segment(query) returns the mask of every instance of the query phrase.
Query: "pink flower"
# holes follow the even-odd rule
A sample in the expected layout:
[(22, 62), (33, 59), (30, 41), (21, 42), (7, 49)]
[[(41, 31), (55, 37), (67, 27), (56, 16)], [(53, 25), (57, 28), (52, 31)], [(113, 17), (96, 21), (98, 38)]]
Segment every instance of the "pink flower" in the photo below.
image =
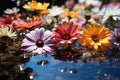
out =
[(53, 28), (53, 30), (52, 37), (55, 42), (63, 44), (66, 43), (72, 43), (80, 36), (82, 31), (80, 30), (82, 30), (80, 26), (74, 25), (73, 22), (68, 23), (64, 22), (60, 24), (59, 23), (57, 27)]

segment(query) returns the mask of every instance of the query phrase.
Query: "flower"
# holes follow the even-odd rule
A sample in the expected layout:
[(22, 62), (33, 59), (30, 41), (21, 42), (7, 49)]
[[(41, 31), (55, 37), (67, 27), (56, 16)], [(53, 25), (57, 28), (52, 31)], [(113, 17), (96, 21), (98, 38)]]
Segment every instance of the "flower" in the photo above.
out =
[(47, 8), (49, 5), (49, 3), (43, 3), (43, 4), (34, 0), (31, 1), (33, 2), (29, 2), (25, 5), (22, 7), (28, 10), (43, 10), (47, 9)]
[(98, 24), (97, 23), (93, 23), (91, 24), (86, 26), (86, 28), (83, 28), (83, 34), (81, 35), (81, 39), (80, 37), (78, 41), (83, 44), (81, 45), (84, 46), (85, 46), (92, 49), (96, 50), (96, 51), (100, 48), (104, 49), (109, 46), (110, 42), (109, 44), (109, 37), (110, 39), (108, 28), (107, 28), (103, 25), (98, 26)]
[(13, 27), (15, 18), (12, 16), (6, 15), (2, 15), (4, 16), (0, 17), (0, 26), (7, 26), (12, 28)]
[(111, 15), (114, 20), (120, 19), (119, 14), (120, 16), (120, 9), (118, 8), (112, 8), (108, 7), (107, 9), (105, 8), (101, 9), (101, 12), (100, 10), (99, 15), (103, 16), (103, 18), (102, 23), (104, 23)]
[(6, 36), (12, 39), (16, 38), (16, 36), (17, 36), (15, 32), (13, 32), (12, 28), (8, 28), (7, 26), (2, 26), (0, 29), (0, 37)]
[(86, 21), (84, 18), (79, 18), (74, 21), (74, 25), (82, 26)]
[(50, 17), (51, 16), (57, 16), (63, 13), (63, 12), (62, 8), (55, 6), (53, 6), (52, 9), (48, 9)]
[(4, 13), (9, 14), (17, 14), (15, 13), (19, 12), (20, 9), (19, 9), (15, 7), (11, 9), (9, 9), (9, 8), (4, 11)]
[(73, 22), (68, 23), (64, 22), (60, 24), (59, 23), (57, 27), (53, 28), (53, 31), (52, 36), (53, 40), (57, 42), (58, 43), (64, 44), (65, 43), (73, 43), (75, 39), (76, 40), (80, 35), (82, 31), (81, 28), (81, 27), (74, 25)]
[(78, 0), (79, 3), (84, 3), (88, 5), (99, 6), (101, 5), (101, 1), (97, 0)]
[(78, 16), (78, 12), (76, 11), (69, 11), (68, 9), (64, 9), (64, 12), (68, 17), (73, 18)]
[(47, 52), (52, 52), (50, 51), (54, 50), (54, 44), (51, 37), (51, 31), (47, 30), (46, 29), (46, 32), (44, 28), (39, 28), (41, 29), (37, 28), (35, 30), (30, 32), (31, 33), (26, 34), (26, 38), (24, 39), (23, 40), (21, 46), (22, 47), (24, 51), (31, 52), (35, 54), (39, 54)]
[(116, 29), (118, 28), (115, 28), (114, 31), (111, 31), (110, 36), (111, 39), (110, 40), (113, 45), (117, 47), (115, 48), (118, 48), (120, 51), (120, 28)]
[(17, 27), (17, 29), (22, 30), (29, 28), (31, 28), (42, 24), (42, 20), (38, 20), (30, 19), (26, 21), (21, 20), (17, 20), (14, 22)]

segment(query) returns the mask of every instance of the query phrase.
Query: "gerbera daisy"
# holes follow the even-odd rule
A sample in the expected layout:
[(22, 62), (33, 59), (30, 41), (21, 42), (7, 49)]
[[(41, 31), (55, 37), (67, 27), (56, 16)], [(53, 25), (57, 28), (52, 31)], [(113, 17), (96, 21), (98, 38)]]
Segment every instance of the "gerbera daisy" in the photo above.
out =
[(113, 44), (114, 45), (120, 50), (120, 28), (116, 29), (118, 28), (114, 29), (115, 30), (110, 32), (112, 33), (110, 34), (111, 38), (110, 40)]
[(73, 18), (78, 16), (78, 12), (76, 11), (70, 11), (67, 9), (63, 9), (65, 14), (70, 18)]
[(20, 20), (16, 21), (18, 20), (14, 21), (14, 22), (17, 27), (16, 28), (20, 30), (24, 30), (25, 29), (34, 27), (42, 24), (42, 20), (38, 20), (30, 19), (26, 21)]
[(39, 54), (47, 52), (52, 52), (50, 51), (54, 50), (54, 44), (51, 37), (51, 31), (47, 30), (46, 29), (46, 32), (44, 28), (39, 28), (41, 29), (37, 28), (35, 30), (30, 32), (31, 33), (26, 34), (26, 38), (23, 40), (21, 45), (24, 51), (31, 52), (35, 54)]
[(9, 8), (4, 11), (4, 13), (9, 14), (15, 14), (19, 12), (21, 10), (15, 7), (11, 9), (9, 9)]
[(103, 17), (102, 23), (103, 23), (110, 17), (111, 17), (115, 20), (119, 19), (118, 20), (120, 19), (119, 14), (120, 16), (120, 9), (118, 8), (113, 8), (107, 7), (107, 10), (106, 8), (102, 8), (100, 12), (99, 11), (99, 15)]
[(2, 15), (4, 16), (0, 17), (0, 26), (7, 26), (12, 28), (14, 23), (13, 23), (15, 19), (13, 16), (6, 15)]
[(54, 30), (53, 31), (52, 36), (53, 40), (57, 42), (58, 43), (63, 43), (61, 44), (68, 43), (73, 43), (75, 39), (76, 40), (78, 37), (78, 35), (79, 37), (82, 31), (81, 27), (79, 26), (74, 25), (73, 22), (68, 23), (64, 22), (60, 24), (56, 27), (52, 29)]
[(55, 6), (54, 6), (50, 9), (48, 9), (49, 13), (49, 15), (54, 17), (62, 14), (63, 12), (62, 8)]
[(86, 28), (83, 28), (83, 33), (80, 39), (79, 40), (80, 43), (82, 43), (82, 46), (87, 46), (85, 47), (91, 48), (97, 50), (100, 48), (105, 49), (108, 45), (109, 47), (109, 37), (110, 39), (108, 28), (107, 28), (103, 25), (98, 26), (98, 24), (97, 23), (93, 23), (91, 24), (86, 26)]
[(32, 2), (29, 2), (25, 5), (22, 7), (28, 10), (43, 10), (47, 9), (47, 8), (49, 5), (49, 3), (43, 3), (43, 4), (39, 2), (35, 1), (37, 0), (32, 0)]
[(0, 37), (1, 37), (5, 36), (10, 38), (13, 39), (17, 37), (15, 36), (17, 36), (15, 32), (13, 32), (12, 28), (8, 28), (7, 26), (2, 26), (0, 29)]

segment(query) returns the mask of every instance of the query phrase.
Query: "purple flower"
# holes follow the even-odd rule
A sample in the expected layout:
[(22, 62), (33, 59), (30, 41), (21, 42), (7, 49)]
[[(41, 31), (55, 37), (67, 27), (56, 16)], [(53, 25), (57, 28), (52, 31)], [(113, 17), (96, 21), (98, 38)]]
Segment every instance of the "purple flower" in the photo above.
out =
[(117, 47), (120, 51), (120, 28), (116, 29), (113, 30), (115, 31), (111, 31), (111, 36), (110, 34), (111, 38), (110, 40), (112, 44), (116, 46), (116, 49)]
[(35, 30), (30, 32), (31, 33), (26, 34), (26, 38), (24, 39), (23, 40), (21, 45), (24, 51), (29, 52), (36, 54), (39, 54), (47, 52), (50, 52), (55, 49), (54, 48), (55, 45), (52, 40), (51, 35), (51, 31), (47, 30), (46, 29), (46, 32), (44, 28), (39, 28), (41, 29), (37, 28)]

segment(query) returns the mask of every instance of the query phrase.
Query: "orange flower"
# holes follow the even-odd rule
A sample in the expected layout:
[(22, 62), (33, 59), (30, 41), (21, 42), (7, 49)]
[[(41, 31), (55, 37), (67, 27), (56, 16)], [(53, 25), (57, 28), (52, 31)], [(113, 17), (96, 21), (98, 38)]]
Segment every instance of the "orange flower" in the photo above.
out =
[(45, 10), (40, 11), (39, 15), (40, 14), (41, 15), (45, 15), (49, 13), (47, 9)]
[(67, 9), (63, 9), (65, 14), (69, 17), (73, 18), (78, 16), (78, 13), (75, 11), (70, 11)]
[(22, 7), (29, 10), (43, 10), (47, 9), (47, 8), (49, 5), (49, 3), (43, 3), (43, 4), (34, 0), (31, 1), (33, 2), (28, 2), (27, 4)]
[(88, 24), (86, 28), (83, 28), (83, 33), (80, 39), (79, 40), (80, 43), (82, 43), (82, 46), (85, 46), (89, 48), (95, 49), (96, 51), (100, 48), (104, 49), (110, 45), (109, 40), (110, 37), (108, 28), (107, 28), (103, 25), (98, 26), (98, 24), (97, 23), (93, 23), (89, 25)]
[(22, 30), (29, 28), (31, 28), (42, 24), (42, 22), (44, 21), (40, 20), (31, 19), (26, 21), (20, 20), (15, 22), (15, 23), (17, 27), (17, 29)]

